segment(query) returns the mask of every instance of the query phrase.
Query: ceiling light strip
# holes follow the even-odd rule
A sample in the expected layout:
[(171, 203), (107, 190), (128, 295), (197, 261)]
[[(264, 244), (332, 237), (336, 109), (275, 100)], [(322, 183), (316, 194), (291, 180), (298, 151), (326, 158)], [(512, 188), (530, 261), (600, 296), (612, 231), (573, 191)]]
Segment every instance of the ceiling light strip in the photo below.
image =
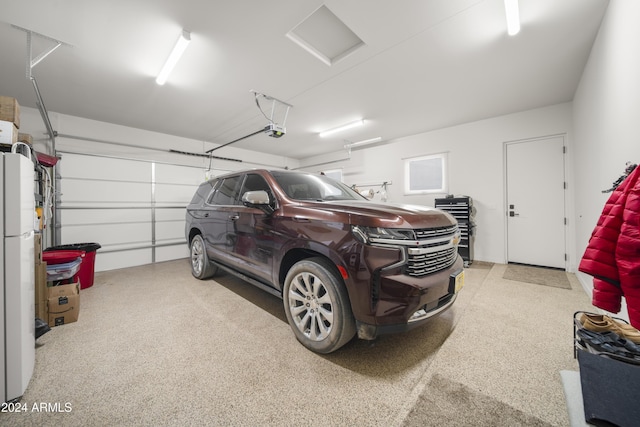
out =
[(159, 85), (164, 85), (173, 69), (181, 57), (188, 45), (191, 40), (190, 32), (183, 30), (171, 53), (165, 63), (156, 79), (156, 83)]
[(504, 0), (505, 6), (505, 10), (507, 22), (507, 31), (510, 36), (516, 35), (520, 30), (520, 22), (519, 11), (518, 0)]
[(357, 127), (364, 125), (364, 119), (360, 119), (353, 122), (348, 123), (344, 125), (334, 128), (320, 132), (319, 135), (321, 137), (325, 137), (331, 135), (335, 133), (340, 132)]
[(379, 142), (383, 139), (380, 137), (376, 137), (374, 138), (346, 144), (344, 147), (347, 149), (350, 149), (356, 147), (372, 144), (378, 142)]

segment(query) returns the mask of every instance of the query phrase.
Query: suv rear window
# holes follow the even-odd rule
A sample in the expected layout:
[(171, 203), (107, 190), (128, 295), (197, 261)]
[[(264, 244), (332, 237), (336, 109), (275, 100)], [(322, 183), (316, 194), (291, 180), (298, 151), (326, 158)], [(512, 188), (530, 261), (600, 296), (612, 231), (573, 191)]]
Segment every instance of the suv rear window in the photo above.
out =
[(238, 199), (239, 189), (240, 180), (241, 176), (232, 176), (224, 179), (217, 189), (211, 196), (207, 203), (214, 205), (234, 205), (236, 200)]
[(190, 203), (193, 204), (201, 204), (207, 197), (211, 191), (211, 190), (218, 181), (209, 181), (203, 183), (199, 186)]

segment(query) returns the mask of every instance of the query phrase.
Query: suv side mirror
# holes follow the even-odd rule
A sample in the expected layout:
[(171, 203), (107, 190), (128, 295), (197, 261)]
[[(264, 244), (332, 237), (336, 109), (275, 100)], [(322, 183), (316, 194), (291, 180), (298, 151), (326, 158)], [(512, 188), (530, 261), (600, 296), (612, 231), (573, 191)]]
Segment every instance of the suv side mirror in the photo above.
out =
[(257, 191), (249, 191), (244, 193), (242, 197), (242, 201), (245, 206), (257, 208), (262, 210), (268, 214), (272, 214), (274, 210), (271, 205), (269, 196), (267, 192), (263, 190), (259, 190)]

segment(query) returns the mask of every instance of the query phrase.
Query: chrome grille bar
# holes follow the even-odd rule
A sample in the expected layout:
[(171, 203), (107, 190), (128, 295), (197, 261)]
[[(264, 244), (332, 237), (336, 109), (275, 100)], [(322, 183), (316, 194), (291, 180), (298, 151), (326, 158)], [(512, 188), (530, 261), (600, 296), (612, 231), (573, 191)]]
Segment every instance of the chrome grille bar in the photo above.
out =
[(411, 276), (418, 277), (433, 273), (449, 267), (455, 260), (457, 256), (457, 251), (455, 247), (450, 247), (450, 248), (440, 251), (419, 255), (409, 255), (405, 271), (407, 275)]
[(371, 239), (376, 246), (389, 247), (394, 247), (402, 249), (403, 259), (393, 265), (385, 267), (387, 269), (403, 266), (403, 273), (409, 276), (416, 277), (420, 277), (446, 269), (454, 263), (457, 258), (457, 249), (459, 237), (459, 230), (457, 225), (431, 229), (414, 229), (416, 240)]

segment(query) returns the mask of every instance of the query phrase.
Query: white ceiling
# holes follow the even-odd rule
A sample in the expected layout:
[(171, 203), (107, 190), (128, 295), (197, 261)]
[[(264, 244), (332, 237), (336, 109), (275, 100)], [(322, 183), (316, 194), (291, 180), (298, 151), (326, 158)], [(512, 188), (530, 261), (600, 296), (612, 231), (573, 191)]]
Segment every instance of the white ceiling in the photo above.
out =
[[(380, 136), (386, 140), (508, 113), (564, 102), (572, 99), (609, 0), (520, 0), (522, 31), (514, 37), (507, 36), (503, 0), (238, 0), (234, 1), (192, 0), (0, 0), (0, 94), (16, 97), (21, 105), (36, 108), (35, 91), (26, 76), (27, 50), (26, 32), (16, 29), (16, 25), (66, 43), (33, 68), (46, 108), (51, 111), (210, 142), (212, 147), (230, 142), (263, 128), (268, 123), (256, 106), (251, 89), (293, 104), (286, 122), (287, 134), (277, 140), (261, 134), (236, 142), (234, 146), (298, 159), (343, 149), (344, 144)], [(285, 36), (323, 3), (366, 44), (337, 63), (328, 66)], [(192, 42), (164, 87), (156, 85), (155, 78), (182, 29), (191, 31)], [(322, 139), (317, 132), (360, 118), (366, 121), (363, 127)], [(52, 45), (37, 36), (33, 41), (33, 57)], [(224, 156), (224, 147), (213, 154)]]

